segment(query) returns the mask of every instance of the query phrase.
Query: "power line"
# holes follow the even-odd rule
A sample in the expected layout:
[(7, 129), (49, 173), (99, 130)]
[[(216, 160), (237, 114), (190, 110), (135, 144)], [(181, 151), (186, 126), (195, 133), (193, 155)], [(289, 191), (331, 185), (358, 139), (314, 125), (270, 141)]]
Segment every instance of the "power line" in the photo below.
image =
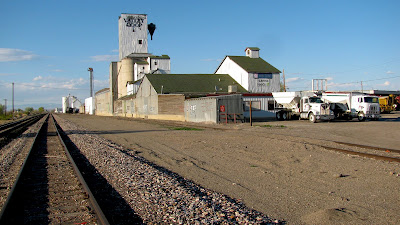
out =
[(302, 72), (294, 73), (287, 73), (285, 74), (296, 75), (304, 75), (308, 76), (323, 75), (330, 75), (346, 73), (358, 71), (366, 69), (383, 65), (388, 64), (390, 63), (399, 61), (399, 59), (395, 59), (388, 61), (384, 63), (367, 66), (365, 66), (361, 68), (351, 70), (343, 71), (334, 72), (324, 73), (300, 73)]
[[(45, 89), (52, 89), (69, 90), (89, 90), (86, 88), (75, 88), (59, 87), (50, 87), (34, 85), (21, 83), (16, 83), (14, 82), (15, 85), (30, 87), (40, 88)], [(0, 83), (1, 86), (6, 86), (10, 84), (4, 83), (2, 84)]]
[(393, 76), (391, 77), (380, 78), (376, 79), (366, 80), (351, 82), (341, 83), (337, 83), (334, 85), (349, 84), (364, 82), (368, 82), (380, 80), (390, 79), (395, 78), (399, 78), (400, 76)]

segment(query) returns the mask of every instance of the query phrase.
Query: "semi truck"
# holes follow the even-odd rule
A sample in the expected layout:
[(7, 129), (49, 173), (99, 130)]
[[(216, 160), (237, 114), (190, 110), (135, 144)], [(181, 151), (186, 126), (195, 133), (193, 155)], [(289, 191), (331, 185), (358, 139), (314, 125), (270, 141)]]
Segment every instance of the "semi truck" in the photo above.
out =
[(313, 92), (302, 91), (298, 91), (294, 92), (273, 92), (272, 94), (279, 107), (275, 107), (276, 112), (276, 116), (277, 120), (287, 120), (295, 118), (303, 119), (307, 119), (314, 124), (317, 120), (330, 120), (334, 119), (334, 115), (332, 110), (330, 110), (330, 105), (322, 101), (320, 97), (316, 96)]
[(392, 94), (391, 94), (387, 96), (381, 96), (379, 97), (379, 101), (381, 112), (382, 113), (390, 113), (391, 111), (395, 111), (398, 106), (396, 103), (396, 96)]
[(336, 106), (335, 110), (331, 108), (336, 116), (341, 115), (348, 119), (358, 118), (359, 121), (365, 121), (368, 117), (368, 119), (377, 120), (381, 117), (380, 112), (379, 97), (357, 92), (324, 92), (320, 94), (322, 100)]

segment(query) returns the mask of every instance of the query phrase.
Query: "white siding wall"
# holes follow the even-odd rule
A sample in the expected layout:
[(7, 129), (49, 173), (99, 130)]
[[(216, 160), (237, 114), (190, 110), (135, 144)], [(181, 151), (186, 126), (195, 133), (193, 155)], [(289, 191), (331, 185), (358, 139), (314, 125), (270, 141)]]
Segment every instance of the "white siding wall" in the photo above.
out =
[(144, 115), (154, 115), (158, 114), (158, 97), (157, 93), (147, 78), (148, 77), (145, 77), (142, 82), (139, 89), (138, 89), (136, 97), (136, 101), (137, 113)]
[(150, 73), (150, 66), (145, 64), (135, 64), (135, 72), (137, 75), (136, 79), (134, 81), (138, 80), (144, 77), (144, 75)]
[(133, 84), (127, 84), (127, 95), (129, 95), (136, 94), (138, 91), (140, 84), (141, 83), (137, 82)]
[(272, 79), (264, 79), (266, 78), (255, 79), (253, 73), (250, 73), (248, 79), (249, 87), (248, 91), (252, 93), (262, 93), (279, 92), (280, 90), (280, 74), (272, 74)]
[[(129, 14), (121, 14), (121, 16), (119, 19), (119, 59), (121, 60), (127, 56), (132, 53), (148, 53), (147, 30), (147, 15)], [(142, 26), (137, 27), (139, 20)], [(139, 44), (139, 40), (142, 40), (142, 44)], [(135, 25), (135, 27), (132, 26), (132, 21)], [(130, 21), (129, 17), (133, 18)]]
[(93, 100), (96, 100), (92, 97), (88, 97), (90, 98), (86, 98), (85, 101), (85, 114), (88, 114), (93, 115), (95, 110), (95, 101)]
[[(149, 61), (151, 72), (156, 71), (158, 68), (161, 72), (162, 71), (166, 73), (169, 74), (171, 69), (170, 68), (170, 59), (166, 59), (150, 58), (150, 56), (148, 61)], [(155, 65), (156, 64), (158, 65)]]
[(247, 90), (249, 90), (249, 85), (248, 80), (249, 82), (248, 74), (247, 72), (234, 62), (228, 57), (227, 56), (221, 65), (215, 73), (218, 74), (228, 74), (234, 79), (244, 88)]

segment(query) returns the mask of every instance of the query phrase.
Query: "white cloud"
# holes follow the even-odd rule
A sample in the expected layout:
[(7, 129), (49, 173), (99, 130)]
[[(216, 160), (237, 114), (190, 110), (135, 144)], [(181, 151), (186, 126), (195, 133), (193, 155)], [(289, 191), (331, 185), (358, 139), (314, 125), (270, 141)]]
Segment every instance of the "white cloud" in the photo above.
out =
[(341, 91), (345, 90), (349, 91), (353, 89), (355, 89), (360, 85), (353, 83), (337, 83), (331, 82), (327, 84), (327, 87), (329, 91), (337, 91), (341, 90)]
[(285, 79), (285, 82), (288, 83), (300, 80), (302, 78), (298, 77), (293, 77), (295, 78), (289, 78)]
[(119, 49), (115, 49), (110, 52), (119, 52)]
[(325, 79), (328, 81), (331, 81), (335, 78), (331, 77), (326, 77)]
[(39, 56), (32, 53), (32, 52), (19, 49), (1, 48), (0, 49), (0, 62), (4, 62), (23, 61), (27, 61), (35, 59), (39, 57)]
[(389, 70), (389, 71), (386, 72), (386, 74), (395, 74), (395, 73)]
[(95, 55), (97, 56), (92, 56), (90, 57), (92, 61), (98, 62), (103, 61), (117, 61), (119, 60), (119, 56), (117, 55)]
[(390, 86), (391, 83), (388, 81), (386, 81), (382, 84), (376, 84), (376, 86)]
[(34, 78), (33, 81), (38, 81), (43, 79), (43, 77), (42, 76), (38, 76)]

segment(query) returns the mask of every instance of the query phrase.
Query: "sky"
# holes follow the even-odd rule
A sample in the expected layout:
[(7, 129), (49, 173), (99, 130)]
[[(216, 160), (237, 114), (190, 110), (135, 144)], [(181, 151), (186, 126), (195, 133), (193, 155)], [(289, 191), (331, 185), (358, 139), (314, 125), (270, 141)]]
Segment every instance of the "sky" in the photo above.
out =
[(245, 47), (258, 47), (262, 58), (284, 73), (288, 91), (311, 90), (311, 79), (326, 79), (328, 91), (376, 90), (400, 90), (400, 1), (341, 0), (297, 1), (282, 0), (216, 1), (167, 1), (163, 0), (141, 1), (62, 0), (10, 1), (0, 0), (0, 104), (4, 104), (6, 98), (8, 110), (12, 107), (12, 83), (14, 83), (14, 107), (23, 109), (27, 107), (52, 109), (61, 106), (63, 96), (73, 95), (83, 102), (90, 94), (89, 76), (88, 67), (94, 68), (94, 91), (109, 87), (109, 65), (111, 61), (118, 61), (118, 18), (122, 13), (147, 14), (149, 23), (156, 23), (156, 30), (148, 45), (149, 53), (156, 55), (169, 55), (171, 59), (171, 73), (178, 74), (206, 73), (212, 75), (226, 55), (245, 56)]

